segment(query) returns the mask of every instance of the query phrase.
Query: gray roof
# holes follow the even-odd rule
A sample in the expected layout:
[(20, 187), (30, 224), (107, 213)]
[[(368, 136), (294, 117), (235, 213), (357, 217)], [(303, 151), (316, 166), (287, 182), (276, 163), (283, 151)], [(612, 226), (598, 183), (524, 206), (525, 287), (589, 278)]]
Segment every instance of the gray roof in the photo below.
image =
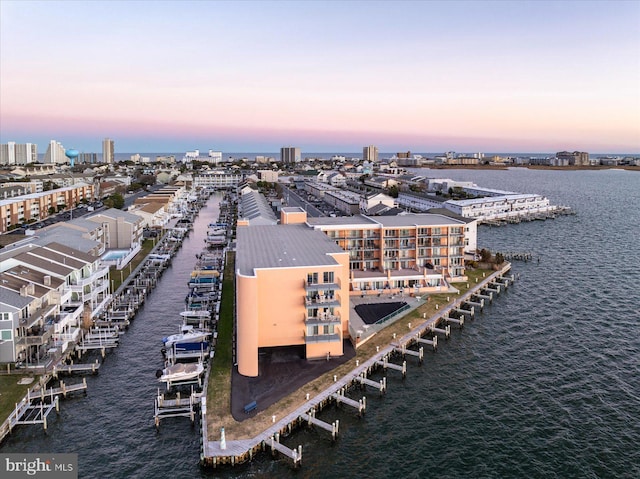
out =
[(125, 220), (130, 223), (136, 223), (144, 221), (141, 217), (125, 211), (113, 208), (109, 208), (93, 215), (88, 217), (89, 220), (94, 221), (92, 218), (99, 219), (100, 216), (105, 216), (116, 219), (121, 217)]
[(40, 231), (37, 237), (34, 237), (33, 243), (42, 246), (54, 243), (60, 244), (87, 254), (100, 247), (101, 243), (100, 242), (88, 239), (82, 237), (82, 232), (77, 230), (73, 230), (65, 228), (64, 230), (60, 229), (56, 229), (49, 231)]
[(357, 215), (353, 216), (333, 217), (316, 217), (307, 219), (307, 223), (311, 226), (332, 226), (355, 225), (372, 225), (377, 223), (373, 220), (363, 215)]
[(242, 218), (249, 220), (249, 224), (273, 224), (277, 223), (277, 219), (271, 207), (264, 196), (256, 191), (251, 191), (241, 195), (242, 211)]
[[(0, 284), (0, 304), (5, 304), (12, 307), (17, 309), (21, 309), (29, 305), (35, 298), (28, 296), (22, 296), (18, 293), (9, 289), (5, 288)], [(0, 305), (0, 311), (3, 311), (2, 305)]]
[(405, 214), (407, 215), (389, 216), (380, 216), (375, 218), (375, 221), (379, 223), (384, 227), (400, 227), (423, 226), (445, 226), (455, 224), (465, 224), (465, 222), (441, 215), (427, 214)]
[(75, 219), (58, 223), (58, 225), (63, 226), (67, 224), (75, 225), (79, 227), (87, 229), (89, 231), (93, 231), (101, 225), (98, 225), (94, 222), (84, 218), (77, 218)]
[(446, 216), (462, 221), (466, 223), (471, 223), (478, 220), (474, 217), (468, 218), (470, 217), (464, 217), (452, 211), (445, 208), (432, 208), (428, 210), (427, 209), (427, 213), (434, 214), (438, 214)]
[(281, 209), (283, 212), (290, 213), (296, 213), (305, 212), (305, 210), (303, 208), (294, 206), (290, 206), (286, 207), (282, 207)]
[(322, 232), (314, 230), (303, 224), (295, 224), (293, 225), (249, 226), (237, 227), (237, 267), (240, 273), (246, 275), (253, 275), (255, 269), (268, 268), (318, 266), (331, 266), (339, 264), (329, 253), (346, 253)]

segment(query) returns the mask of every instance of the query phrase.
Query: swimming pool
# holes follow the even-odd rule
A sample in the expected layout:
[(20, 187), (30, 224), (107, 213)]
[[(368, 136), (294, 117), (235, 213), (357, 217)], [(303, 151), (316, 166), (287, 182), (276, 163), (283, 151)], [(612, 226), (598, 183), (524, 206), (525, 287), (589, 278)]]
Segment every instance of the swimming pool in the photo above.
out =
[(109, 251), (108, 251), (103, 255), (101, 259), (105, 261), (115, 261), (126, 256), (129, 252), (129, 250), (111, 250)]

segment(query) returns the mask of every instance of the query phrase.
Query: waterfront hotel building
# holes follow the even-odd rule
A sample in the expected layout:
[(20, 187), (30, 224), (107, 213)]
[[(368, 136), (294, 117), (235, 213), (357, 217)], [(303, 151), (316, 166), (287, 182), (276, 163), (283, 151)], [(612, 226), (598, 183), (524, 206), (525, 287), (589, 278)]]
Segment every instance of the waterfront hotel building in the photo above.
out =
[(390, 294), (404, 293), (408, 295), (449, 291), (449, 281), (465, 281), (464, 250), (465, 222), (447, 216), (430, 214), (413, 214), (385, 217), (358, 216), (330, 218), (309, 218), (301, 208), (287, 207), (281, 209), (280, 225), (249, 226), (246, 221), (238, 220), (236, 269), (237, 357), (239, 374), (256, 377), (259, 373), (259, 349), (294, 345), (303, 348), (306, 359), (343, 355), (343, 339), (351, 339), (349, 333), (349, 295)]

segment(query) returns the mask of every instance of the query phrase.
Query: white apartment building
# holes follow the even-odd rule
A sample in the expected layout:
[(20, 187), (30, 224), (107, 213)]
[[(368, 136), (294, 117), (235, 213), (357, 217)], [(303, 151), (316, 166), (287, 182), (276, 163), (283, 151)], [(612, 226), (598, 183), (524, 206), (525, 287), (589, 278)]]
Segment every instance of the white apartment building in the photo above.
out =
[(51, 140), (45, 153), (44, 158), (44, 163), (53, 164), (63, 164), (68, 162), (68, 159), (65, 154), (65, 149), (61, 143), (55, 140)]
[(24, 165), (30, 163), (35, 163), (38, 161), (37, 150), (37, 145), (32, 143), (21, 144), (17, 144), (14, 142), (8, 142), (8, 143), (0, 145), (0, 165)]
[(194, 177), (194, 187), (197, 188), (222, 189), (234, 188), (238, 186), (243, 179), (243, 173), (230, 170), (212, 170), (210, 171), (203, 171)]
[(114, 140), (107, 138), (105, 138), (102, 143), (102, 162), (109, 164), (113, 163), (115, 159), (114, 148)]

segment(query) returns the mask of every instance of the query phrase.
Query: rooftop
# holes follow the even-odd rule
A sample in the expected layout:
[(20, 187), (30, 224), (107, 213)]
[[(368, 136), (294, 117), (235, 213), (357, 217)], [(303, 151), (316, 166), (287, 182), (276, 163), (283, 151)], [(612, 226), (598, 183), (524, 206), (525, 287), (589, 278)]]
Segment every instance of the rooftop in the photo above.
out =
[(329, 254), (346, 253), (323, 233), (312, 229), (303, 224), (288, 225), (252, 226), (237, 228), (237, 267), (240, 273), (246, 275), (254, 275), (254, 269), (293, 267), (320, 266), (334, 266), (339, 263)]

